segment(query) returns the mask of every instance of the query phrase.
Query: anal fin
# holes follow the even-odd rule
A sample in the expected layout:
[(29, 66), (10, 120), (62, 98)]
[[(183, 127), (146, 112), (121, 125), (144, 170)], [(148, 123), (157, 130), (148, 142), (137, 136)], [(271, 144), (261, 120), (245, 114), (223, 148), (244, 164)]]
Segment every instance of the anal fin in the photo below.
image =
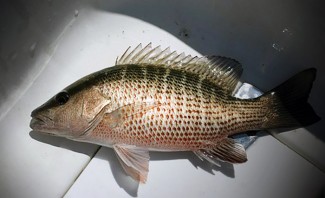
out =
[(235, 164), (236, 163), (243, 163), (247, 161), (247, 157), (245, 149), (242, 144), (236, 143), (233, 139), (227, 138), (226, 138), (212, 149), (201, 149), (194, 152), (199, 158), (204, 159), (205, 159), (211, 163), (216, 165), (219, 166), (219, 162), (222, 161), (231, 163)]
[(146, 182), (149, 169), (149, 152), (148, 150), (144, 148), (140, 148), (132, 145), (114, 145), (114, 150), (118, 157), (119, 161), (123, 168), (125, 172), (135, 180), (141, 182), (139, 183), (144, 183)]

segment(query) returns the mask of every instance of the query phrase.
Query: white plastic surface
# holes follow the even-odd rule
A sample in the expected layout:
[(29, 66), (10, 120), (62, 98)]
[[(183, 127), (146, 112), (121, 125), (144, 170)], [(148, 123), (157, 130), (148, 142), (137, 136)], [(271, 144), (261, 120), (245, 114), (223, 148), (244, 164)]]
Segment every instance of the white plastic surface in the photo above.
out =
[(155, 45), (170, 46), (180, 52), (184, 51), (189, 54), (215, 54), (235, 58), (243, 64), (244, 70), (243, 79), (265, 91), (280, 83), (299, 71), (312, 66), (318, 68), (318, 75), (311, 93), (310, 102), (323, 120), (305, 130), (301, 129), (280, 134), (284, 143), (295, 149), (318, 167), (318, 169), (270, 136), (258, 140), (248, 152), (249, 161), (245, 164), (234, 167), (234, 175), (226, 169), (224, 174), (217, 172), (213, 175), (192, 166), (186, 158), (199, 162), (190, 154), (152, 154), (148, 184), (139, 187), (138, 196), (158, 197), (186, 195), (209, 197), (237, 197), (243, 194), (249, 197), (280, 197), (313, 195), (320, 196), (324, 193), (324, 174), (325, 160), (323, 153), (325, 149), (324, 140), (325, 97), (323, 89), (325, 84), (324, 51), (324, 26), (322, 26), (322, 7), (319, 3), (271, 1), (253, 1), (246, 3), (239, 1), (211, 1), (207, 0), (191, 2), (185, 0), (175, 1), (130, 1), (126, 0), (116, 1), (27, 1), (1, 1), (0, 56), (0, 197), (59, 197), (69, 190), (67, 197), (82, 196), (134, 196), (137, 185), (124, 176), (112, 150), (105, 148), (100, 151), (70, 189), (78, 175), (88, 163), (98, 147), (90, 144), (77, 143), (60, 138), (41, 136), (37, 134), (29, 134), (30, 112), (66, 86), (85, 75), (114, 64), (116, 58), (129, 46), (135, 46), (141, 42), (145, 44), (151, 42)]
[[(325, 175), (298, 155), (276, 140), (271, 136), (266, 136), (258, 139), (248, 150), (248, 162), (240, 165), (225, 165), (220, 168), (216, 167), (210, 173), (211, 167), (209, 163), (202, 162), (193, 154), (188, 152), (170, 153), (150, 153), (151, 157), (148, 179), (146, 184), (138, 186), (130, 177), (126, 176), (117, 159), (113, 150), (109, 148), (102, 148), (92, 160), (69, 191), (65, 194), (65, 198), (86, 197), (163, 197), (222, 197), (233, 198), (237, 197), (246, 198), (256, 197), (271, 198), (277, 197), (284, 198), (295, 198), (320, 197), (324, 195)], [(200, 167), (195, 169), (195, 165)]]

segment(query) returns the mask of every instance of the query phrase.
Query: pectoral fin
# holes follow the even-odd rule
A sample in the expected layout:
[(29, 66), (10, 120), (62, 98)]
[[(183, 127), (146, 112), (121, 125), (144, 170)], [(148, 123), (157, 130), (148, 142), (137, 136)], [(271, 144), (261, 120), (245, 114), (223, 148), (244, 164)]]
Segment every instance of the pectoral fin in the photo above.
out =
[(114, 112), (107, 113), (106, 117), (107, 121), (105, 122), (112, 128), (117, 127), (117, 126), (122, 124), (127, 120), (133, 119), (135, 115), (136, 116), (139, 116), (144, 114), (151, 110), (158, 105), (154, 103), (149, 103), (143, 102), (145, 103), (132, 103), (121, 107), (113, 111)]
[(242, 163), (247, 161), (247, 157), (245, 149), (242, 144), (236, 143), (233, 139), (227, 138), (226, 138), (212, 149), (205, 149), (207, 150), (201, 149), (199, 150), (194, 152), (199, 158), (204, 159), (205, 159), (211, 163), (219, 166), (219, 162), (222, 161), (232, 163)]
[(132, 103), (118, 108), (111, 112), (108, 112), (111, 106), (108, 104), (101, 109), (93, 119), (88, 122), (85, 130), (83, 134), (79, 137), (77, 138), (81, 139), (85, 139), (102, 120), (105, 119), (105, 124), (111, 129), (118, 127), (124, 124), (126, 122), (125, 121), (134, 119), (135, 116), (139, 116), (141, 117), (148, 112), (154, 108), (158, 106), (159, 105), (153, 102), (144, 102), (142, 103)]
[(132, 145), (115, 145), (113, 148), (122, 166), (126, 173), (134, 179), (142, 183), (146, 182), (149, 169), (149, 152), (148, 150), (144, 148), (140, 148)]

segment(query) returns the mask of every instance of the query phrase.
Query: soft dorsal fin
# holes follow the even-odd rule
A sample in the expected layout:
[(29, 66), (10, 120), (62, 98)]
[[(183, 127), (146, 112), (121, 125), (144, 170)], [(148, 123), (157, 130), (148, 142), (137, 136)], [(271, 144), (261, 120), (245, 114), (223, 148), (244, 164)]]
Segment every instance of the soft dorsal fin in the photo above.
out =
[(238, 82), (242, 72), (242, 68), (240, 63), (233, 59), (219, 56), (206, 56), (200, 57), (188, 55), (186, 57), (184, 53), (178, 53), (175, 51), (171, 51), (169, 47), (163, 50), (158, 46), (153, 48), (151, 43), (150, 43), (144, 47), (140, 44), (132, 51), (130, 46), (121, 57), (116, 59), (116, 65), (133, 64), (142, 64), (163, 65), (167, 67), (177, 68), (197, 74), (212, 81), (225, 90), (231, 94), (235, 88)]
[(196, 64), (190, 64), (182, 66), (185, 70), (200, 74), (202, 76), (213, 81), (220, 87), (227, 91), (231, 95), (238, 83), (242, 73), (242, 69), (241, 64), (237, 61), (233, 59), (225, 57), (219, 56), (204, 56), (199, 59)]

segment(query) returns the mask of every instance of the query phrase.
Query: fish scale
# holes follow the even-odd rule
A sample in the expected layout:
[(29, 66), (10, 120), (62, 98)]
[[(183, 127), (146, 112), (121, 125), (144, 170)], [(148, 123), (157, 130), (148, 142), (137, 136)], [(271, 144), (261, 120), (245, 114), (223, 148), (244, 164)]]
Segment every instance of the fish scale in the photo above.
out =
[[(111, 129), (107, 126), (105, 117), (93, 131), (92, 134), (93, 141), (100, 141), (105, 145), (113, 145), (118, 142), (126, 144), (130, 144), (142, 147), (148, 147), (154, 150), (194, 150), (212, 147), (219, 141), (233, 132), (251, 130), (258, 127), (265, 112), (255, 110), (261, 108), (264, 104), (256, 105), (255, 100), (240, 102), (238, 99), (224, 95), (221, 88), (211, 82), (202, 80), (200, 77), (175, 69), (168, 68), (150, 65), (124, 65), (119, 72), (125, 73), (122, 78), (114, 82), (107, 80), (102, 83), (102, 90), (116, 90), (111, 96), (114, 103), (119, 104), (117, 108), (112, 111), (129, 104), (135, 104), (144, 103), (150, 101), (158, 105), (157, 106), (143, 113), (139, 112), (116, 129)], [(243, 106), (244, 111), (240, 111), (237, 106)], [(249, 107), (254, 107), (248, 112)]]

